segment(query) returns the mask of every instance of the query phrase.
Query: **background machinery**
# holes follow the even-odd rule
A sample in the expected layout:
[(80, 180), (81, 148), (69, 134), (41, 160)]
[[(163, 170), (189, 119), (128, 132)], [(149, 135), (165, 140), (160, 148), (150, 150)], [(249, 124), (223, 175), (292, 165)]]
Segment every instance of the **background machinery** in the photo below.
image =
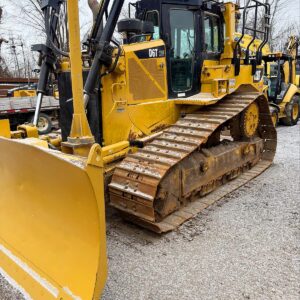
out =
[[(14, 92), (14, 96), (4, 98), (0, 98), (0, 120), (7, 119), (9, 120), (11, 130), (16, 130), (17, 126), (21, 124), (28, 123), (32, 122), (35, 111), (37, 101), (36, 96), (33, 96), (36, 91), (34, 90), (22, 90), (21, 92), (23, 96), (15, 96), (20, 95), (19, 91)], [(59, 101), (52, 96), (45, 96), (40, 112), (39, 117), (39, 121), (37, 125), (39, 134), (42, 135), (49, 134), (54, 128), (59, 129)]]
[(266, 78), (268, 85), (268, 96), (270, 101), (272, 118), (275, 125), (280, 121), (282, 124), (290, 126), (296, 125), (300, 116), (300, 84), (299, 75), (297, 75), (297, 67), (299, 63), (299, 54), (298, 56), (299, 40), (297, 37), (291, 36), (288, 41), (286, 53), (271, 53), (264, 56)]
[(8, 90), (7, 96), (10, 97), (31, 97), (36, 96), (36, 91), (37, 85), (35, 84), (27, 84), (29, 85), (24, 85), (19, 87)]
[[(61, 65), (57, 70), (60, 100), (62, 131), (62, 142), (58, 150), (49, 149), (49, 142), (39, 140), (35, 126), (25, 125), (19, 127), (24, 140), (0, 139), (0, 171), (4, 178), (0, 183), (0, 261), (6, 274), (13, 277), (37, 298), (44, 293), (43, 298), (97, 299), (106, 278), (104, 190), (110, 205), (118, 209), (124, 217), (142, 226), (159, 233), (172, 230), (227, 194), (257, 176), (272, 164), (276, 149), (276, 131), (272, 122), (267, 98), (264, 94), (262, 49), (268, 40), (270, 12), (269, 4), (256, 0), (248, 0), (242, 9), (232, 3), (221, 4), (214, 1), (190, 0), (142, 0), (130, 5), (136, 8), (136, 17), (118, 21), (124, 0), (102, 1), (89, 38), (86, 44), (87, 50), (81, 54), (78, 18), (78, 0), (68, 0), (70, 53), (63, 53), (55, 42), (55, 30), (48, 31), (48, 52), (57, 54), (51, 57)], [(246, 24), (246, 16), (252, 9), (257, 20), (258, 10), (263, 10), (265, 28), (261, 30)], [(49, 29), (49, 16), (56, 16), (62, 1), (45, 1), (43, 8)], [(242, 41), (247, 31), (254, 35), (248, 47), (242, 52)], [(235, 34), (236, 24), (242, 10), (241, 36), (237, 38)], [(263, 37), (255, 52), (249, 50), (259, 34)], [(122, 46), (113, 36), (116, 27), (121, 34), (123, 41)], [(42, 91), (37, 101), (42, 105)], [(44, 190), (46, 184), (56, 188)], [(44, 178), (38, 175), (46, 172), (48, 176)], [(38, 120), (39, 107), (35, 116)]]
[[(14, 96), (25, 96), (32, 95), (31, 89), (32, 90), (36, 89), (36, 84), (38, 80), (39, 79), (33, 78), (8, 78), (0, 77), (0, 98), (4, 98)], [(31, 91), (27, 94), (22, 92), (24, 85), (25, 87), (25, 91), (29, 90)], [(12, 91), (16, 91), (14, 90), (22, 90), (14, 95), (13, 95)]]

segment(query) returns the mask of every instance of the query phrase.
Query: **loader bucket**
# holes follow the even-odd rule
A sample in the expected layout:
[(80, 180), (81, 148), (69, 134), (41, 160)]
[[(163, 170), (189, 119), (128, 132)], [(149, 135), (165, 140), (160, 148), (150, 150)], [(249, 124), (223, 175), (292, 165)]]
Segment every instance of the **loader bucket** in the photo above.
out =
[(98, 145), (94, 145), (88, 158), (84, 160), (62, 154), (58, 152), (33, 146), (22, 142), (0, 138), (0, 273), (26, 296), (32, 299), (98, 299), (104, 286), (107, 274), (106, 257), (105, 222), (101, 149)]

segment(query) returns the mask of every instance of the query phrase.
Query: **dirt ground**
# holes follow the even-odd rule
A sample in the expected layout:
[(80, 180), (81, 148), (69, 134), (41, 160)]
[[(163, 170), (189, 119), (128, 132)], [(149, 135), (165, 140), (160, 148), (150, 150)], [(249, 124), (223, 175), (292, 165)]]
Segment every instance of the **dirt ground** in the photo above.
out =
[[(241, 299), (300, 299), (300, 129), (300, 125), (293, 127), (278, 127), (279, 145), (274, 165), (256, 179), (224, 198), (218, 203), (182, 226), (175, 232), (159, 236), (122, 221), (115, 212), (109, 211), (108, 216), (107, 231), (109, 263), (109, 276), (102, 300), (128, 300)], [(0, 276), (0, 300), (23, 298)]]

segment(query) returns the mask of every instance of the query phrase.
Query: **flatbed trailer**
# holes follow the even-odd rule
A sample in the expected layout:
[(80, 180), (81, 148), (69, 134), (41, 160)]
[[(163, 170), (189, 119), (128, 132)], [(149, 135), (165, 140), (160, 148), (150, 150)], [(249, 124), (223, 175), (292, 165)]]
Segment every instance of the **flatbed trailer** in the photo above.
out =
[[(36, 97), (7, 97), (5, 98), (0, 98), (0, 119), (9, 119), (11, 126), (12, 130), (15, 130), (18, 125), (28, 122), (29, 124), (32, 120), (34, 115), (36, 104)], [(41, 110), (39, 125), (39, 134), (47, 134), (54, 128), (58, 129), (59, 125), (59, 100), (51, 96), (46, 96), (43, 98), (43, 102)]]
[(6, 98), (10, 95), (8, 95), (9, 90), (20, 87), (26, 85), (32, 85), (37, 84), (38, 80), (37, 78), (29, 78), (31, 79), (25, 78), (8, 78), (0, 77), (0, 98)]

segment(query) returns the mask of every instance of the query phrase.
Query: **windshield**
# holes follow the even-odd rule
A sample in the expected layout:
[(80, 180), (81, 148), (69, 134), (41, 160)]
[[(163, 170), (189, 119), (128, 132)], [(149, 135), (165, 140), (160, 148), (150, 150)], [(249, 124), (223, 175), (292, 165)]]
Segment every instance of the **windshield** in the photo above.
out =
[(192, 11), (177, 9), (171, 9), (170, 12), (171, 41), (171, 49), (170, 56), (171, 70), (172, 88), (174, 92), (183, 92), (188, 91), (192, 88), (193, 70), (194, 53), (195, 43), (195, 37), (194, 14)]

